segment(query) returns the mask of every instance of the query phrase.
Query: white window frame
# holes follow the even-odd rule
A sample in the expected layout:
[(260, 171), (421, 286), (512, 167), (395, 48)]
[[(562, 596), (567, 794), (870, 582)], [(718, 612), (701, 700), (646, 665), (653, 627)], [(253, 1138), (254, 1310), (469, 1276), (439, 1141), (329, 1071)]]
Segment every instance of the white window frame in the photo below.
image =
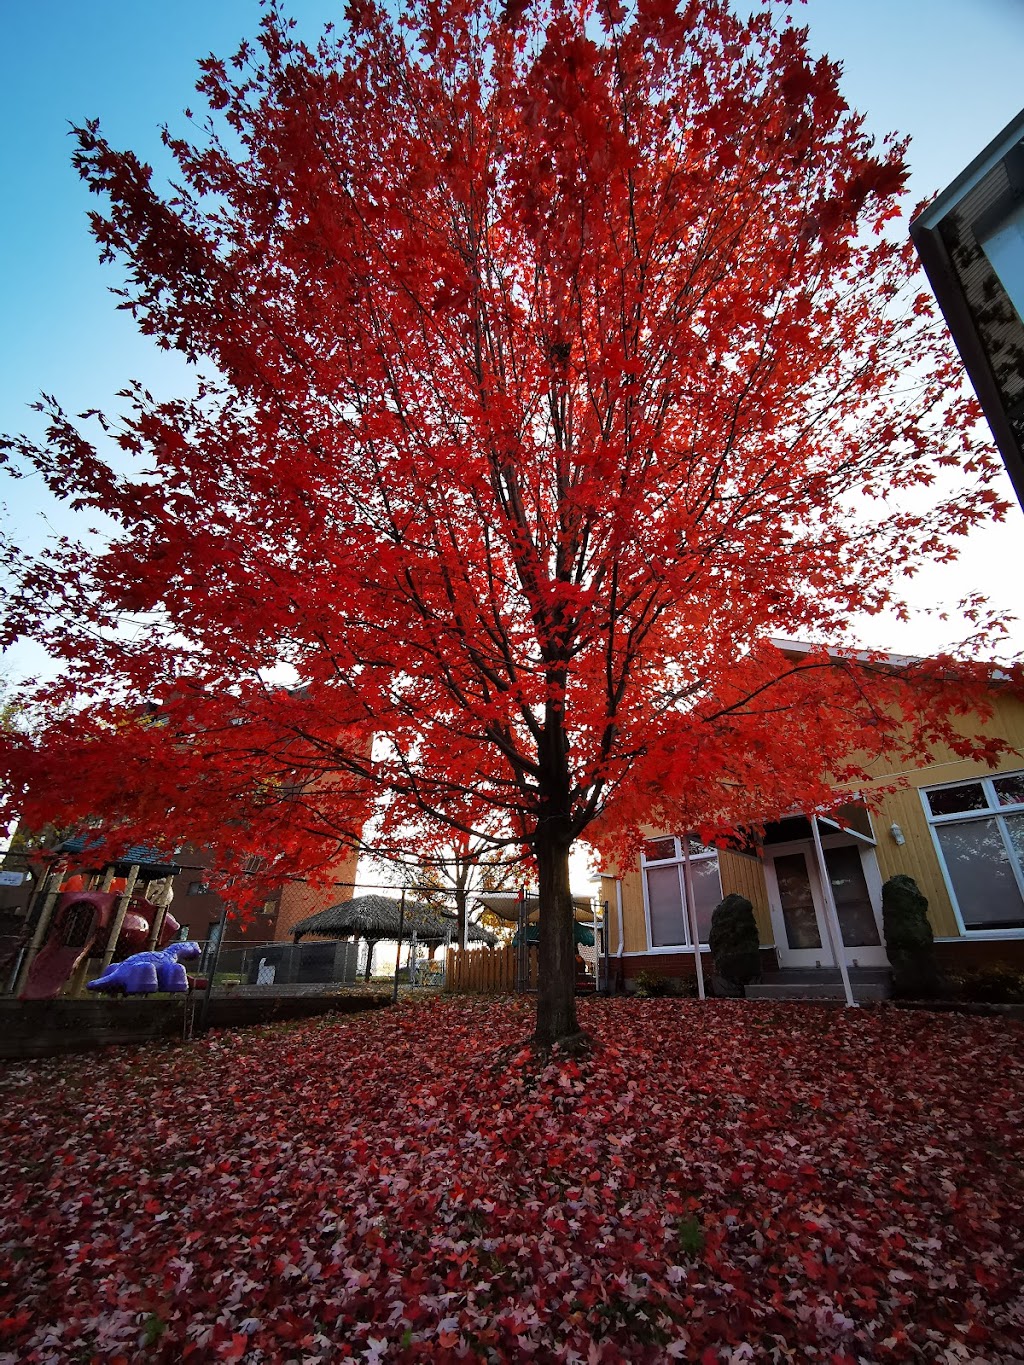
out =
[[(662, 835), (652, 836), (645, 840), (645, 846), (652, 843), (673, 840), (674, 857), (662, 859), (649, 859), (645, 851), (641, 853), (641, 880), (645, 920), (647, 948), (645, 954), (677, 954), (682, 951), (693, 953), (694, 948), (691, 938), (690, 913), (686, 896), (685, 873), (685, 861), (682, 849), (682, 838), (698, 838), (695, 833), (684, 836)], [(677, 867), (685, 940), (679, 944), (653, 946), (653, 940), (647, 874), (648, 868), (660, 868)], [(702, 846), (705, 851), (698, 853), (690, 852), (689, 857), (690, 864), (714, 860), (718, 869), (720, 900), (721, 896), (721, 877), (718, 847)], [(699, 946), (702, 951), (709, 951), (708, 945), (702, 942)]]
[[(1019, 861), (1004, 822), (1006, 815), (1024, 814), (1024, 802), (1007, 805), (1000, 804), (993, 783), (1003, 778), (1024, 776), (1024, 771), (1018, 769), (981, 776), (970, 776), (947, 782), (919, 788), (919, 794), (935, 853), (961, 936), (981, 940), (1015, 939), (1024, 937), (1024, 927), (993, 928), (977, 929), (967, 926), (960, 909), (954, 886), (937, 833), (941, 826), (994, 818), (1008, 854), (1009, 864), (1024, 904), (1024, 862)], [(928, 799), (930, 793), (968, 785), (977, 785), (982, 787), (988, 806), (983, 809), (959, 812), (938, 816), (933, 814)]]

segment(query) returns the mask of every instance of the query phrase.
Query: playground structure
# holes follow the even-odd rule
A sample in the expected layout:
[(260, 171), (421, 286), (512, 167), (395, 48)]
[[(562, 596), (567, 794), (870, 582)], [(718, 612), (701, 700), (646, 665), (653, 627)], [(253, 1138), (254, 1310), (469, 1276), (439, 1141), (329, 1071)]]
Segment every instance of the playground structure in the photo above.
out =
[(191, 940), (171, 942), (163, 951), (147, 951), (136, 953), (120, 962), (111, 964), (101, 977), (86, 983), (87, 990), (98, 993), (134, 995), (154, 993), (158, 991), (168, 993), (185, 993), (190, 989), (189, 980), (180, 959), (198, 959), (202, 952), (199, 944)]
[[(539, 941), (540, 902), (538, 896), (526, 894), (525, 888), (518, 893), (492, 892), (478, 894), (477, 901), (496, 919), (515, 929), (510, 948), (515, 955), (515, 968), (509, 979), (514, 983), (511, 988), (518, 992), (535, 990), (537, 982), (537, 956)], [(609, 979), (606, 925), (607, 904), (601, 905), (591, 896), (573, 895), (574, 916), (573, 933), (576, 956), (576, 990), (578, 994), (596, 990), (607, 990)], [(466, 956), (449, 952), (446, 974), (446, 989), (490, 991), (494, 968), (473, 962)], [(504, 980), (510, 973), (506, 964), (497, 969), (498, 978)], [(482, 969), (484, 984), (476, 985)], [(456, 985), (447, 987), (449, 974)]]
[(67, 879), (55, 871), (41, 890), (42, 904), (32, 938), (19, 966), (14, 993), (22, 1000), (41, 1000), (80, 993), (91, 959), (100, 956), (99, 973), (105, 975), (116, 957), (160, 950), (175, 941), (179, 934), (179, 923), (169, 912), (172, 878), (180, 870), (175, 866), (159, 864), (112, 863), (101, 872), (76, 874)]

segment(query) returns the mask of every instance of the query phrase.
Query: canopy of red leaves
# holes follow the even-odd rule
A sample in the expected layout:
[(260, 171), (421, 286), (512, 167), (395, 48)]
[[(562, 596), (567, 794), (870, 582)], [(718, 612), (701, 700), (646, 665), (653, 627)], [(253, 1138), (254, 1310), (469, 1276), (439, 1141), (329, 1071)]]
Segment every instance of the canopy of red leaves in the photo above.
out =
[[(401, 830), (421, 817), (511, 845), (552, 843), (560, 857), (603, 811), (633, 829), (651, 815), (651, 793), (668, 792), (681, 828), (820, 806), (843, 752), (893, 749), (867, 681), (812, 657), (798, 679), (768, 639), (841, 640), (852, 615), (899, 605), (901, 579), (923, 561), (953, 556), (958, 535), (1006, 509), (993, 484), (1003, 467), (977, 433), (977, 406), (961, 385), (962, 366), (920, 283), (912, 245), (885, 229), (901, 212), (905, 144), (872, 140), (841, 94), (839, 66), (813, 55), (786, 7), (676, 2), (417, 0), (401, 10), (362, 0), (313, 48), (269, 5), (257, 43), (200, 62), (199, 113), (185, 138), (164, 134), (173, 188), (136, 152), (114, 148), (94, 122), (78, 128), (75, 165), (99, 201), (91, 225), (101, 253), (124, 272), (123, 302), (145, 334), (200, 366), (194, 394), (164, 402), (128, 384), (114, 413), (74, 418), (47, 399), (45, 439), (3, 438), (0, 453), (115, 531), (93, 551), (66, 543), (18, 565), (0, 644), (27, 632), (63, 663), (59, 680), (34, 698), (43, 731), (5, 762), (12, 814), (58, 821), (122, 819), (125, 840), (263, 841), (279, 876), (323, 863), (333, 839), (358, 836), (369, 784)], [(896, 711), (918, 756), (943, 724), (905, 697)], [(167, 727), (138, 735), (138, 698), (162, 701)], [(309, 686), (288, 699), (263, 683), (283, 663)], [(951, 493), (933, 487), (941, 465), (958, 470)]]
[(528, 1005), (439, 1002), (337, 1021), (215, 1035), (184, 1048), (132, 1049), (11, 1067), (3, 1080), (0, 1202), (0, 1361), (453, 1361), (534, 1359), (595, 1362), (686, 1360), (1008, 1360), (1024, 1358), (1019, 1270), (1024, 1247), (1024, 1066), (1020, 1022), (874, 1009), (593, 1000), (580, 1011), (596, 1046), (589, 1060), (540, 1064), (516, 1047)]

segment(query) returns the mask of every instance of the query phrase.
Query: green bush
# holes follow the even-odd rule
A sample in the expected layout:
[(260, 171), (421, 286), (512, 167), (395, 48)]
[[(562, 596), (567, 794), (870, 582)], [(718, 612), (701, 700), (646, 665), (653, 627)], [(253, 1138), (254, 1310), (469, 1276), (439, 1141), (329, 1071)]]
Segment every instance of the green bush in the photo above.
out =
[(645, 972), (640, 972), (634, 979), (634, 986), (633, 993), (638, 999), (676, 997), (682, 993), (675, 982), (670, 978), (651, 975)]
[(892, 967), (894, 995), (905, 998), (928, 998), (941, 993), (941, 983), (935, 960), (932, 929), (927, 916), (928, 903), (912, 878), (901, 873), (889, 878), (882, 889), (883, 925), (887, 954)]
[(731, 894), (723, 899), (713, 912), (709, 937), (709, 945), (714, 964), (713, 984), (716, 995), (743, 997), (746, 985), (760, 977), (759, 935), (751, 903), (741, 895)]
[(1024, 974), (1009, 967), (993, 965), (966, 971), (951, 979), (951, 984), (960, 998), (969, 1002), (1016, 1004), (1024, 1003)]

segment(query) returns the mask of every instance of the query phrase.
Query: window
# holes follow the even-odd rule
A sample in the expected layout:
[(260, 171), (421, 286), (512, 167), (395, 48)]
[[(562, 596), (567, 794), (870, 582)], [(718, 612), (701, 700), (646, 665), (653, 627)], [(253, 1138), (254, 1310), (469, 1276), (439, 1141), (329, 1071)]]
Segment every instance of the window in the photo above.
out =
[(209, 893), (210, 889), (209, 885), (203, 881), (193, 881), (188, 884), (187, 893), (188, 896), (199, 895), (204, 895)]
[(690, 876), (700, 942), (707, 943), (712, 913), (722, 897), (717, 848), (704, 846), (693, 834), (681, 837), (663, 837), (649, 841), (645, 846), (642, 861), (642, 871), (652, 947), (692, 947), (686, 896), (686, 862), (683, 851), (684, 843), (688, 852)]
[(967, 931), (1024, 929), (1024, 771), (928, 789), (922, 792), (926, 812), (956, 908)]

